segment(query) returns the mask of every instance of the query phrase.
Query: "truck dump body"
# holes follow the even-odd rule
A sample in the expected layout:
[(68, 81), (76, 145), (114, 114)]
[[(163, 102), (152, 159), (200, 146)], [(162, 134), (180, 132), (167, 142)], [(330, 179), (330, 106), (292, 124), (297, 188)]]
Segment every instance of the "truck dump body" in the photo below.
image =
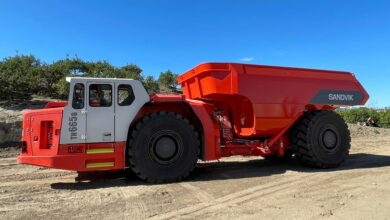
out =
[(346, 72), (296, 68), (278, 67), (257, 65), (226, 63), (206, 63), (198, 66), (178, 77), (178, 81), (181, 85), (185, 96), (189, 99), (198, 99), (209, 102), (221, 104), (229, 109), (235, 132), (239, 137), (254, 137), (275, 135), (292, 122), (295, 116), (308, 109), (332, 109), (337, 106), (362, 105), (367, 101), (368, 97), (367, 93), (352, 73)]

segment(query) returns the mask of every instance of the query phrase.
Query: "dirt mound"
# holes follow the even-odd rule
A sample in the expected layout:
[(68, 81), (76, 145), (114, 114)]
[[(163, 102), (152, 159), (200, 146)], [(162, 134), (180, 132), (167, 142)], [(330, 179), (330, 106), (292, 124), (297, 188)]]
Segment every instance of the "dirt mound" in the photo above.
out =
[(23, 111), (19, 110), (13, 110), (4, 108), (4, 106), (0, 106), (0, 145), (4, 145), (6, 143), (11, 143), (20, 140), (22, 131), (22, 115)]
[(383, 137), (390, 136), (390, 129), (383, 128), (371, 127), (354, 124), (348, 124), (348, 127), (351, 133), (351, 137), (354, 138), (358, 138), (363, 137), (361, 138), (368, 137), (366, 138), (373, 137)]
[(14, 101), (6, 102), (0, 102), (0, 146), (6, 146), (13, 145), (13, 143), (17, 142), (21, 139), (22, 127), (22, 116), (23, 112), (27, 109), (38, 109), (43, 108), (46, 103), (50, 101), (60, 101), (58, 100), (42, 97), (34, 97), (32, 100), (19, 102)]

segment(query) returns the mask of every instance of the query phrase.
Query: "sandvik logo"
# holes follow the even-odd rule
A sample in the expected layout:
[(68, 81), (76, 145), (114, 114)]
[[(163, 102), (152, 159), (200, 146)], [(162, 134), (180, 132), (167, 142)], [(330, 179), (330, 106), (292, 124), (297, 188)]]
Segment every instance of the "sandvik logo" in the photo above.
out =
[(311, 100), (310, 102), (316, 104), (322, 104), (341, 105), (359, 105), (361, 101), (363, 98), (363, 94), (359, 91), (332, 90), (331, 90), (323, 89), (325, 90), (320, 90)]
[(334, 101), (334, 100), (339, 101), (354, 101), (354, 95), (350, 94), (329, 94), (328, 97), (329, 100)]

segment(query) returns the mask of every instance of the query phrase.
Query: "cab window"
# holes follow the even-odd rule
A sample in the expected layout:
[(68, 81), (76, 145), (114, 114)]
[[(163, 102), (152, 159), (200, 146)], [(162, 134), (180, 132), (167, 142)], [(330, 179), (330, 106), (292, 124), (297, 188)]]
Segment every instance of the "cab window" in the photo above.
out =
[(91, 84), (89, 87), (89, 105), (92, 107), (108, 107), (112, 105), (112, 86), (109, 84)]
[(132, 88), (130, 85), (122, 84), (118, 86), (118, 105), (121, 106), (126, 106), (131, 105), (135, 98)]
[(72, 107), (75, 109), (80, 109), (84, 108), (84, 97), (85, 92), (84, 88), (84, 84), (80, 83), (76, 83), (73, 90), (73, 94)]

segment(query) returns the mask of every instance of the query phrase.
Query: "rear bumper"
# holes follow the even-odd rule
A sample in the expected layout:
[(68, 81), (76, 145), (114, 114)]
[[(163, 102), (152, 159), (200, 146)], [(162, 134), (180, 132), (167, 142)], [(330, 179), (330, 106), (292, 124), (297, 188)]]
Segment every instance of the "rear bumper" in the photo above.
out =
[(76, 171), (86, 171), (109, 170), (115, 170), (124, 169), (125, 165), (125, 142), (118, 142), (116, 143), (102, 143), (94, 144), (76, 145), (83, 147), (81, 152), (74, 153), (69, 153), (69, 149), (75, 147), (71, 145), (60, 146), (61, 150), (59, 155), (28, 155), (22, 152), (17, 158), (17, 162), (21, 164), (26, 164), (39, 166), (60, 169)]

